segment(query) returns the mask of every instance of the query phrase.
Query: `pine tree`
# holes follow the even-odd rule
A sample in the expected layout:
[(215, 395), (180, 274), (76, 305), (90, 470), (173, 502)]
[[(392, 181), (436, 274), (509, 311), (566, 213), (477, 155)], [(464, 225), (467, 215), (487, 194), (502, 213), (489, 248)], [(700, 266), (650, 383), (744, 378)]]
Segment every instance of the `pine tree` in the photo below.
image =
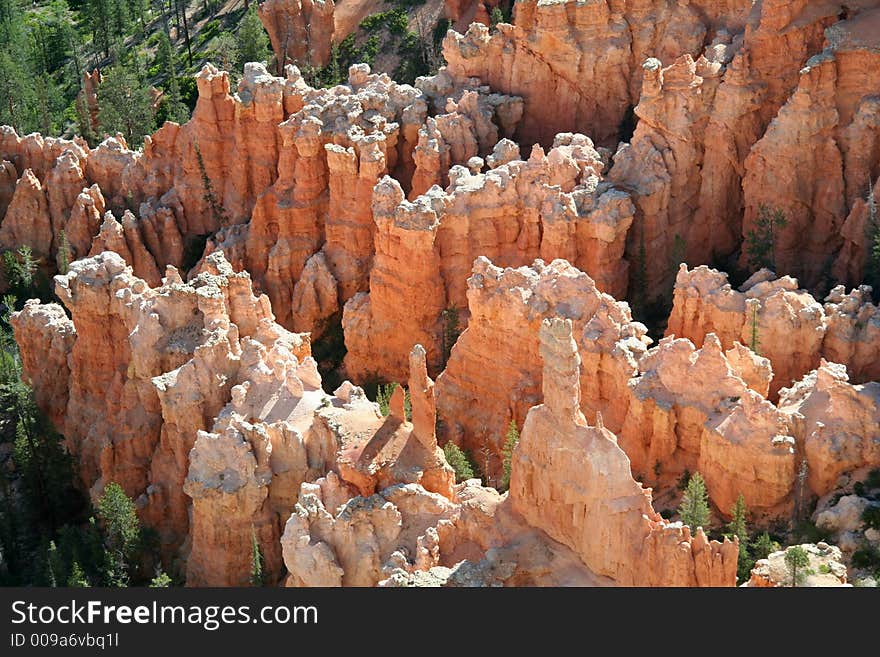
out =
[(475, 477), (473, 467), (466, 455), (453, 441), (448, 441), (443, 449), (446, 462), (454, 469), (457, 484)]
[(792, 546), (787, 549), (784, 558), (787, 567), (788, 567), (791, 580), (791, 586), (796, 588), (802, 576), (798, 571), (809, 566), (809, 557), (806, 551), (800, 546)]
[(154, 120), (149, 85), (143, 84), (136, 75), (133, 64), (118, 63), (104, 73), (102, 82), (98, 88), (99, 107), (98, 120), (102, 130), (110, 134), (122, 133), (131, 148), (138, 147), (143, 141), (143, 137), (153, 130)]
[(728, 530), (730, 534), (738, 537), (743, 545), (748, 539), (746, 518), (747, 512), (744, 496), (740, 494), (737, 499), (734, 506), (731, 510), (732, 519), (728, 526)]
[(679, 514), (682, 522), (689, 527), (694, 534), (698, 527), (707, 527), (709, 520), (708, 494), (702, 477), (698, 471), (690, 477), (679, 507)]
[(771, 210), (767, 205), (760, 205), (754, 228), (746, 232), (744, 246), (749, 266), (756, 271), (762, 268), (766, 268), (776, 271), (775, 247), (776, 229), (787, 225), (787, 219), (781, 209)]
[(265, 62), (269, 56), (269, 40), (257, 13), (256, 5), (252, 5), (245, 14), (240, 24), (237, 35), (238, 53), (238, 62), (240, 67), (249, 62)]
[(117, 6), (120, 0), (85, 0), (85, 15), (92, 30), (93, 42), (103, 54), (105, 58), (110, 56), (110, 49), (115, 41), (118, 34), (114, 29), (117, 15)]
[(740, 494), (737, 499), (734, 506), (731, 510), (732, 520), (727, 526), (730, 536), (736, 536), (739, 540), (738, 569), (737, 567), (738, 579), (741, 583), (748, 578), (754, 562), (750, 558), (748, 547), (749, 542), (746, 519), (747, 513), (744, 496)]
[(110, 586), (127, 586), (129, 582), (129, 572), (131, 568), (131, 561), (140, 536), (140, 524), (133, 501), (125, 493), (119, 484), (112, 482), (105, 486), (104, 491), (98, 503), (97, 513), (103, 528), (106, 553), (106, 577)]
[(519, 441), (520, 435), (515, 422), (512, 418), (505, 437), (502, 466), (503, 470), (499, 490), (503, 492), (509, 489), (512, 464), (512, 458), (514, 450)]
[(224, 31), (217, 35), (211, 47), (211, 57), (221, 70), (232, 72), (238, 57), (238, 43), (234, 35), (228, 31)]
[(259, 587), (264, 585), (263, 559), (256, 535), (255, 530), (252, 525), (252, 559), (250, 583), (255, 587)]
[(767, 557), (772, 553), (779, 549), (779, 544), (773, 541), (768, 533), (765, 530), (751, 545), (751, 552), (755, 561), (768, 558)]
[(180, 87), (177, 72), (177, 64), (175, 52), (167, 33), (163, 30), (159, 32), (156, 56), (156, 62), (165, 80), (164, 84), (165, 96), (162, 104), (163, 114), (162, 119), (184, 124), (189, 118), (189, 108), (181, 101)]

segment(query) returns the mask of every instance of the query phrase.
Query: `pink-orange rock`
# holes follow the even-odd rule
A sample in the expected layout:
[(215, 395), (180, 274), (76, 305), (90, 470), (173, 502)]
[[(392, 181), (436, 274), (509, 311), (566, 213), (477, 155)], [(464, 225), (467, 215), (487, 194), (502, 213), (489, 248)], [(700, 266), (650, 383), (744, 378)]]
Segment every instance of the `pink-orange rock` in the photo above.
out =
[(599, 412), (610, 429), (619, 429), (628, 412), (627, 381), (638, 372), (637, 362), (645, 352), (649, 340), (644, 326), (632, 320), (627, 306), (598, 291), (591, 278), (560, 259), (547, 265), (538, 260), (530, 267), (501, 269), (484, 258), (477, 258), (468, 285), (470, 318), (467, 328), (456, 342), (445, 370), (438, 378), (436, 386), (438, 414), (445, 428), (445, 436), (476, 454), (487, 446), (493, 455), (489, 465), (494, 476), (499, 472), (506, 429), (512, 419), (520, 427), (529, 408), (540, 402), (542, 375), (538, 335), (542, 320), (554, 316), (572, 319), (584, 365), (581, 400), (585, 414), (594, 420)]
[(17, 249), (21, 246), (30, 246), (35, 257), (45, 258), (49, 255), (52, 242), (52, 226), (47, 197), (44, 189), (37, 177), (31, 169), (25, 169), (15, 188), (14, 193), (0, 227), (0, 246), (6, 249)]
[(795, 440), (785, 416), (756, 392), (748, 388), (741, 374), (727, 358), (717, 337), (710, 332), (699, 350), (689, 340), (666, 337), (639, 362), (640, 375), (630, 381), (631, 400), (628, 413), (619, 434), (621, 447), (625, 450), (639, 479), (653, 483), (663, 492), (668, 491), (684, 470), (701, 472), (706, 480), (710, 499), (726, 515), (739, 494), (743, 494), (754, 514), (778, 515), (788, 510), (795, 472)]
[(770, 360), (774, 372), (769, 392), (774, 398), (779, 389), (796, 381), (816, 367), (822, 357), (847, 365), (854, 382), (878, 379), (877, 359), (873, 356), (880, 341), (878, 330), (878, 310), (863, 287), (846, 295), (842, 286), (836, 287), (827, 298), (823, 307), (791, 277), (776, 278), (769, 270), (763, 270), (744, 283), (739, 292), (732, 289), (725, 274), (702, 266), (689, 271), (683, 264), (676, 280), (673, 305), (666, 334), (687, 338), (699, 346), (710, 331), (717, 335), (726, 349), (731, 349), (736, 342), (757, 347), (759, 353)]
[(498, 91), (522, 96), (526, 102), (523, 120), (517, 133), (520, 142), (529, 145), (535, 142), (549, 144), (557, 132), (571, 130), (587, 134), (602, 145), (615, 147), (619, 129), (628, 108), (637, 103), (641, 84), (641, 64), (652, 55), (666, 64), (684, 53), (698, 57), (709, 34), (721, 26), (741, 30), (752, 3), (742, 0), (724, 2), (661, 3), (657, 1), (581, 3), (571, 1), (550, 3), (530, 0), (516, 3), (513, 25), (499, 24), (492, 33), (487, 26), (474, 22), (464, 35), (450, 32), (444, 42), (444, 53), (450, 74), (457, 79), (477, 77)]
[(13, 196), (18, 178), (18, 175), (14, 165), (7, 160), (3, 160), (0, 164), (0, 221), (1, 221)]
[[(411, 484), (418, 483), (422, 488), (450, 499), (453, 497), (454, 473), (445, 460), (442, 450), (438, 447), (435, 433), (436, 415), (433, 383), (427, 375), (425, 353), (420, 345), (415, 345), (411, 351), (409, 383), (412, 412), (412, 423), (405, 419), (403, 389), (398, 386), (392, 396), (389, 416), (384, 418), (377, 413), (377, 406), (370, 404), (357, 406), (350, 402), (341, 409), (327, 409), (319, 413), (327, 432), (335, 437), (335, 443), (340, 446), (335, 468), (341, 478), (365, 497), (385, 488), (402, 483)], [(363, 392), (346, 382), (335, 394), (344, 400), (353, 389), (363, 399)]]
[(840, 229), (858, 199), (864, 199), (880, 165), (880, 123), (876, 120), (878, 101), (874, 94), (880, 85), (880, 8), (864, 11), (851, 19), (837, 22), (826, 30), (826, 48), (810, 58), (800, 73), (798, 87), (746, 159), (743, 191), (745, 200), (744, 235), (752, 230), (763, 206), (781, 210), (788, 222), (778, 230), (775, 252), (778, 271), (798, 276), (808, 287), (823, 284), (823, 272), (827, 262), (829, 267), (843, 244)]
[(639, 210), (640, 222), (628, 238), (628, 253), (645, 253), (645, 287), (650, 298), (669, 289), (680, 262), (707, 262), (729, 253), (736, 248), (739, 236), (735, 226), (731, 229), (724, 216), (698, 221), (693, 220), (700, 204), (701, 174), (704, 152), (705, 129), (725, 64), (731, 55), (723, 49), (717, 59), (711, 61), (702, 55), (695, 61), (689, 54), (683, 55), (664, 69), (659, 59), (650, 58), (645, 62), (641, 97), (634, 111), (639, 120), (630, 144), (623, 145), (617, 150), (609, 177), (614, 183), (631, 192)]
[(83, 71), (83, 85), (77, 97), (77, 103), (82, 103), (89, 120), (89, 127), (93, 134), (98, 134), (100, 129), (99, 118), (99, 108), (97, 92), (99, 87), (103, 80), (103, 76), (97, 67), (91, 71)]
[(613, 578), (618, 585), (731, 586), (735, 585), (737, 543), (708, 541), (700, 528), (693, 539), (687, 527), (667, 524), (652, 508), (651, 493), (632, 478), (629, 460), (612, 433), (603, 427), (590, 427), (580, 410), (580, 381), (578, 347), (572, 336), (572, 320), (555, 318), (541, 323), (541, 354), (543, 362), (543, 404), (530, 409), (512, 460), (510, 498), (514, 508), (526, 521), (572, 549), (593, 572)]
[[(759, 588), (780, 587), (837, 587), (847, 585), (847, 568), (840, 548), (823, 542), (815, 544), (802, 544), (798, 546), (790, 546), (782, 550), (773, 552), (765, 559), (758, 560), (752, 570), (749, 581), (743, 586)], [(808, 563), (800, 569), (797, 582), (792, 582), (791, 570), (786, 561), (786, 553), (795, 547), (800, 547), (808, 556)]]
[(824, 306), (826, 328), (822, 345), (822, 356), (830, 362), (845, 364), (850, 380), (856, 383), (880, 380), (880, 307), (871, 303), (871, 296), (867, 287), (863, 286), (853, 290), (847, 294), (843, 286), (836, 286), (826, 298)]
[(318, 252), (307, 261), (302, 273), (293, 290), (291, 305), (291, 320), (294, 330), (311, 333), (312, 340), (316, 340), (322, 336), (330, 319), (340, 311), (337, 290), (337, 281), (330, 272), (322, 252)]
[(316, 68), (324, 67), (330, 61), (331, 45), (334, 34), (334, 0), (268, 0), (258, 5), (258, 14), (268, 34), (275, 56), (277, 71), (279, 76), (288, 63), (312, 66)]
[(304, 484), (297, 504), (285, 527), (281, 542), (288, 571), (288, 586), (374, 586), (397, 569), (413, 570), (417, 567), (425, 571), (439, 562), (437, 523), (454, 515), (455, 505), (443, 496), (427, 492), (417, 483), (393, 486), (368, 497), (351, 497), (342, 493), (343, 504), (330, 502), (339, 498), (338, 486), (342, 485), (335, 477), (329, 476), (313, 484)]
[(780, 391), (779, 409), (790, 416), (802, 443), (802, 453), (806, 463), (807, 482), (811, 491), (820, 497), (833, 490), (841, 474), (863, 467), (876, 467), (880, 462), (880, 445), (876, 439), (880, 426), (880, 383), (874, 382), (862, 385), (850, 385), (844, 366), (823, 361), (819, 368), (791, 387)]
[[(513, 159), (485, 173), (472, 174), (462, 166), (450, 170), (450, 186), (445, 193), (435, 187), (413, 201), (404, 201), (402, 188), (389, 177), (375, 187), (373, 213), (378, 231), (369, 294), (356, 297), (345, 306), (343, 320), (347, 345), (346, 368), (348, 375), (357, 379), (374, 374), (390, 380), (401, 380), (410, 343), (425, 345), (431, 371), (442, 369), (444, 309), (454, 308), (463, 313), (466, 303), (466, 281), (476, 256), (488, 257), (503, 266), (516, 266), (540, 259), (566, 258), (594, 277), (601, 289), (623, 296), (627, 286), (628, 264), (622, 257), (626, 233), (635, 212), (627, 194), (600, 182), (604, 164), (589, 139), (581, 135), (561, 134), (548, 156), (537, 146), (528, 161)], [(513, 156), (498, 150), (499, 163)]]
[(70, 378), (68, 356), (76, 339), (76, 331), (73, 324), (58, 304), (41, 305), (39, 300), (31, 299), (26, 302), (24, 308), (11, 316), (11, 322), (21, 355), (23, 377), (32, 387), (37, 405), (48, 412), (49, 419), (57, 430), (63, 429), (68, 402)]

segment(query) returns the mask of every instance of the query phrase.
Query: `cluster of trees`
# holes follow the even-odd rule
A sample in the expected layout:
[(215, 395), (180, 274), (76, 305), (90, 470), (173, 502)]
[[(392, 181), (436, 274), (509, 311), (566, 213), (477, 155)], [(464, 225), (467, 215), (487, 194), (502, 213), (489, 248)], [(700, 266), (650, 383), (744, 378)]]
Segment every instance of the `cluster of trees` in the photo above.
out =
[[(780, 549), (780, 544), (772, 539), (769, 533), (764, 531), (754, 537), (750, 535), (747, 522), (748, 511), (744, 496), (740, 494), (730, 512), (731, 519), (722, 535), (729, 538), (737, 537), (739, 541), (739, 550), (737, 570), (738, 583), (742, 583), (749, 579), (750, 573), (757, 561)], [(708, 493), (703, 477), (698, 472), (689, 476), (678, 510), (680, 520), (694, 532), (701, 526), (708, 532), (710, 528), (710, 511)]]
[(48, 298), (46, 280), (29, 247), (3, 253), (3, 269), (12, 293), (4, 296), (0, 305), (0, 586), (126, 586), (132, 584), (168, 585), (171, 581), (158, 567), (156, 534), (141, 527), (132, 501), (117, 483), (108, 483), (95, 509), (74, 483), (77, 479), (75, 463), (66, 448), (64, 439), (37, 405), (31, 387), (23, 380), (21, 359), (10, 325), (10, 314), (21, 308), (24, 299), (39, 295)]
[[(92, 144), (104, 134), (122, 133), (133, 148), (141, 144), (144, 136), (166, 120), (187, 121), (196, 98), (195, 74), (205, 61), (212, 61), (229, 70), (240, 70), (245, 61), (267, 61), (270, 56), (267, 36), (256, 13), (256, 4), (203, 23), (202, 18), (215, 16), (221, 7), (221, 2), (190, 0), (53, 0), (39, 3), (26, 0), (0, 0), (0, 113), (0, 124), (9, 124), (22, 134), (37, 131), (50, 135), (82, 135)], [(104, 78), (98, 90), (98, 131), (94, 130), (81, 91), (83, 73), (96, 68), (101, 69)], [(221, 21), (236, 31), (221, 32)], [(158, 104), (152, 86), (162, 93)], [(203, 25), (197, 33), (196, 23)]]

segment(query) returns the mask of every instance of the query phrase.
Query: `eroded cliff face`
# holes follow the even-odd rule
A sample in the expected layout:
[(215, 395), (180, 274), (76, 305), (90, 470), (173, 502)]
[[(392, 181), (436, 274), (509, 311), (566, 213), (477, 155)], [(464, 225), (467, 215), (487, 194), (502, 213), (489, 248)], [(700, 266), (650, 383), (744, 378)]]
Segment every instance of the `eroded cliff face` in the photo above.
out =
[(638, 373), (638, 363), (650, 341), (642, 324), (632, 321), (628, 306), (599, 291), (591, 278), (562, 259), (547, 264), (539, 260), (530, 267), (506, 268), (496, 267), (487, 258), (478, 258), (468, 282), (469, 324), (453, 348), (446, 368), (437, 381), (438, 412), (448, 438), (476, 453), (488, 446), (491, 453), (489, 467), (493, 477), (499, 474), (505, 432), (511, 420), (521, 427), (529, 408), (541, 400), (542, 371), (538, 335), (542, 320), (553, 316), (572, 319), (585, 373), (581, 379), (583, 412), (592, 419), (600, 412), (611, 430), (619, 429), (628, 411), (627, 381)]
[(376, 376), (390, 380), (403, 380), (407, 345), (417, 342), (427, 347), (430, 365), (437, 373), (444, 367), (444, 341), (449, 341), (448, 324), (452, 312), (464, 326), (468, 304), (465, 284), (475, 258), (486, 256), (503, 267), (527, 264), (540, 257), (545, 259), (566, 258), (591, 275), (601, 290), (622, 297), (627, 287), (628, 263), (622, 258), (626, 233), (635, 211), (628, 195), (601, 181), (604, 162), (590, 140), (582, 135), (561, 134), (548, 154), (536, 146), (527, 160), (521, 160), (514, 144), (503, 139), (488, 158), (489, 168), (484, 174), (475, 163), (473, 172), (459, 165), (450, 169), (450, 184), (445, 192), (436, 187), (411, 202), (404, 199), (399, 183), (385, 177), (374, 190), (373, 211), (377, 227), (374, 265), (371, 273), (369, 294), (358, 295), (345, 305), (343, 324), (348, 351), (345, 362), (348, 375), (357, 378)]
[[(776, 247), (777, 266), (781, 270), (797, 276), (808, 286), (827, 285), (828, 272), (843, 243), (842, 229), (847, 216), (855, 209), (857, 201), (866, 199), (880, 172), (880, 125), (877, 118), (880, 104), (876, 91), (880, 85), (880, 9), (861, 12), (849, 20), (838, 22), (826, 28), (824, 48), (812, 56), (800, 71), (796, 89), (745, 161), (743, 188), (745, 199), (744, 232), (753, 227), (763, 205), (781, 209), (788, 221), (779, 231)], [(840, 262), (837, 268), (848, 269), (848, 263)]]
[(281, 73), (287, 64), (308, 65), (318, 68), (325, 66), (330, 61), (331, 45), (334, 34), (334, 13), (335, 5), (333, 0), (269, 0), (258, 5), (258, 15), (269, 36), (272, 48), (276, 56), (277, 72)]
[(748, 1), (669, 3), (650, 0), (583, 3), (530, 1), (516, 3), (513, 25), (499, 24), (494, 32), (481, 23), (473, 23), (464, 34), (449, 32), (443, 46), (449, 72), (456, 78), (478, 77), (496, 90), (524, 97), (526, 110), (516, 137), (527, 146), (539, 141), (547, 147), (557, 132), (574, 131), (590, 135), (600, 145), (614, 147), (627, 110), (638, 103), (642, 77), (641, 66), (648, 57), (656, 57), (667, 64), (685, 52), (698, 57), (705, 42), (723, 26), (732, 32), (741, 30), (752, 3)]
[(748, 346), (770, 360), (773, 370), (770, 392), (774, 399), (781, 388), (789, 385), (817, 367), (821, 358), (845, 365), (855, 383), (876, 380), (880, 377), (876, 355), (880, 345), (880, 315), (865, 286), (846, 294), (843, 286), (835, 287), (822, 304), (806, 291), (798, 288), (798, 281), (788, 276), (777, 278), (771, 271), (763, 270), (748, 280), (737, 290), (733, 289), (724, 273), (702, 266), (689, 270), (683, 264), (676, 279), (673, 308), (668, 322), (667, 335), (686, 338), (701, 346), (707, 333), (714, 333), (726, 350), (738, 342)]
[(669, 525), (652, 509), (651, 492), (633, 479), (629, 461), (613, 433), (601, 425), (589, 426), (580, 409), (580, 360), (571, 319), (543, 320), (540, 330), (540, 350), (543, 363), (543, 403), (529, 410), (512, 462), (510, 502), (526, 521), (574, 550), (595, 573), (612, 577), (618, 584), (648, 586), (730, 586), (736, 583), (736, 543), (708, 541), (700, 527), (694, 538), (680, 523)]
[[(159, 532), (164, 562), (193, 585), (248, 585), (252, 544), (256, 538), (272, 585), (729, 585), (735, 582), (737, 547), (661, 519), (653, 504), (674, 506), (682, 473), (702, 472), (716, 519), (725, 519), (741, 493), (755, 522), (781, 521), (840, 490), (856, 474), (879, 466), (880, 313), (867, 286), (880, 191), (879, 3), (826, 1), (518, 2), (513, 25), (475, 25), (445, 38), (446, 68), (409, 86), (353, 65), (346, 84), (314, 90), (290, 61), (319, 64), (333, 34), (333, 2), (272, 0), (260, 6), (283, 76), (249, 63), (235, 93), (226, 74), (207, 64), (198, 76), (199, 100), (189, 123), (164, 125), (133, 152), (120, 136), (107, 136), (98, 146), (0, 129), (0, 249), (30, 246), (47, 274), (70, 266), (55, 282), (60, 305), (30, 300), (11, 320), (35, 400), (65, 437), (85, 487), (95, 497), (113, 480), (136, 500), (141, 519)], [(475, 455), (487, 485), (500, 482), (505, 434), (511, 421), (521, 430), (507, 497), (475, 480), (457, 484), (439, 446), (450, 439)], [(762, 207), (785, 216), (767, 247), (778, 275), (761, 268), (736, 290), (716, 266), (749, 268)], [(341, 374), (352, 379), (326, 393), (309, 345), (323, 336), (338, 337), (340, 316), (347, 352)], [(672, 296), (664, 339), (654, 346), (629, 308)], [(356, 384), (382, 379), (407, 385), (412, 419), (398, 387), (385, 417)], [(450, 3), (450, 16), (481, 21), (493, 2)]]

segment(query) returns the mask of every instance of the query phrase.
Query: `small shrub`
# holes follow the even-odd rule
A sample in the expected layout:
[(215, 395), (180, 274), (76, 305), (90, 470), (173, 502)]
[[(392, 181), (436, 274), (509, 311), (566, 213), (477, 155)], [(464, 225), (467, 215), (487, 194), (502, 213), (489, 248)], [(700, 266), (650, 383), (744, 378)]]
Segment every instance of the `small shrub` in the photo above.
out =
[(821, 574), (829, 574), (831, 573), (831, 569), (829, 565), (827, 564), (821, 564), (819, 567), (818, 572)]
[(779, 550), (780, 546), (778, 542), (772, 540), (769, 534), (765, 531), (756, 538), (751, 544), (751, 555), (754, 560), (766, 559), (770, 554)]
[(880, 550), (866, 547), (855, 551), (852, 556), (851, 562), (853, 567), (861, 569), (876, 569), (880, 568)]
[(880, 488), (880, 469), (872, 469), (869, 473), (865, 481), (868, 488), (873, 489)]
[(388, 384), (379, 384), (377, 388), (376, 400), (383, 416), (388, 416), (390, 411), (390, 400), (395, 389), (399, 385), (396, 383), (390, 383)]
[(868, 527), (880, 530), (880, 506), (876, 506), (872, 505), (865, 508), (862, 514), (861, 519)]
[(861, 482), (856, 482), (853, 486), (853, 490), (854, 494), (860, 497), (865, 497), (866, 489), (864, 483), (860, 481)]

